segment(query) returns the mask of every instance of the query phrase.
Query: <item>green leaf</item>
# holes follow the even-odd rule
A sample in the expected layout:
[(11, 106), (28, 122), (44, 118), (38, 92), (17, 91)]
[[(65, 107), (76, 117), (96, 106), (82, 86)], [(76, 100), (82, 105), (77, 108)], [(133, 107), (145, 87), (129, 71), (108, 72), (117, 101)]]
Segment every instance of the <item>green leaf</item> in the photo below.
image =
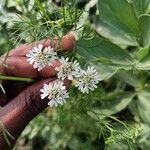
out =
[(150, 12), (150, 1), (148, 0), (131, 0), (131, 4), (132, 4), (136, 15), (138, 18), (141, 14), (145, 14)]
[(130, 72), (122, 72), (118, 74), (118, 76), (121, 80), (130, 85), (134, 87), (138, 87), (139, 83), (139, 79), (138, 79), (136, 74), (133, 73), (133, 71), (128, 71)]
[(150, 93), (148, 91), (145, 91), (138, 93), (138, 99), (137, 104), (139, 113), (143, 121), (144, 122), (150, 125)]
[(137, 40), (138, 32), (139, 32), (138, 28), (138, 24), (133, 7), (132, 7), (131, 3), (127, 2), (127, 0), (119, 0), (119, 4), (117, 0), (99, 0), (97, 5), (99, 12), (99, 18), (95, 20), (97, 20), (96, 25), (98, 33), (107, 38), (111, 40), (115, 43), (122, 45), (132, 45), (136, 46), (138, 45)]
[(101, 75), (102, 80), (103, 79), (106, 79), (110, 77), (116, 73), (117, 72), (123, 70), (130, 70), (131, 68), (132, 62), (132, 58), (127, 52), (116, 45), (106, 40), (99, 37), (94, 37), (93, 39), (89, 40), (79, 39), (76, 43), (76, 50), (79, 55), (85, 58), (85, 60), (89, 63), (95, 62), (94, 63), (94, 64), (97, 70)]
[(146, 15), (141, 15), (139, 19), (139, 23), (140, 33), (140, 39), (143, 46), (149, 46), (150, 44), (150, 15), (148, 15), (144, 14)]
[[(118, 96), (110, 100), (106, 101), (104, 101), (104, 104), (99, 108), (95, 108), (97, 109), (92, 110), (92, 112), (89, 112), (89, 115), (95, 118), (97, 118), (93, 115), (95, 114), (98, 114), (100, 118), (101, 117), (108, 116), (116, 113), (126, 108), (128, 105), (132, 100), (135, 94), (131, 93), (124, 93), (120, 96)], [(94, 114), (93, 113), (94, 111)]]
[(137, 59), (140, 61), (148, 55), (150, 48), (149, 50), (149, 46), (147, 47), (141, 48), (137, 53)]
[[(141, 58), (140, 57), (143, 59), (139, 62), (139, 61), (136, 62), (135, 67), (136, 69), (141, 70), (150, 70), (150, 53), (149, 53), (150, 47), (148, 47), (146, 48), (148, 49), (144, 48), (140, 51), (143, 51), (139, 53), (141, 54), (137, 54), (140, 55), (137, 57)], [(146, 54), (147, 52), (148, 54)], [(146, 55), (148, 56), (145, 56)]]

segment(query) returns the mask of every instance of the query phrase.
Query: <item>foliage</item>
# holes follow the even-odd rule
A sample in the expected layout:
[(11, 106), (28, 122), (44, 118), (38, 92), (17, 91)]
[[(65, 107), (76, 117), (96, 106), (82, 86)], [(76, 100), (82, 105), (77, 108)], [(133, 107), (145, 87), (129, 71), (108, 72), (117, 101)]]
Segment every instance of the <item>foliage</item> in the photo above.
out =
[[(100, 73), (102, 80), (97, 90), (87, 95), (79, 93), (74, 88), (70, 89), (70, 99), (66, 105), (57, 109), (48, 109), (32, 121), (26, 128), (21, 137), (33, 141), (33, 149), (41, 149), (44, 147), (48, 149), (108, 149), (121, 150), (136, 149), (140, 148), (144, 150), (149, 148), (150, 144), (150, 120), (149, 116), (150, 112), (149, 108), (150, 106), (149, 97), (150, 83), (149, 79), (150, 61), (150, 0), (119, 0), (100, 0), (68, 1), (64, 0), (59, 3), (48, 1), (43, 2), (39, 0), (31, 1), (27, 0), (25, 1), (19, 0), (13, 1), (10, 0), (1, 2), (0, 17), (0, 48), (5, 51), (16, 45), (26, 42), (30, 42), (46, 38), (53, 38), (57, 35), (60, 39), (65, 34), (73, 30), (78, 37), (74, 50), (69, 56), (74, 55), (84, 65), (93, 63), (99, 73)], [(15, 20), (13, 24), (9, 22), (13, 17), (10, 16), (15, 16)], [(19, 17), (14, 14), (17, 13)]]

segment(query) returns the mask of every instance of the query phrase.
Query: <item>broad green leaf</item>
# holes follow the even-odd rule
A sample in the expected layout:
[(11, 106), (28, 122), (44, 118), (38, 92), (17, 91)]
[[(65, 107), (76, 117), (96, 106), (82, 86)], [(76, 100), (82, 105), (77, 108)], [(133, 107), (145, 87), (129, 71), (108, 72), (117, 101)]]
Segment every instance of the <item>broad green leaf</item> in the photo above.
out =
[(123, 66), (124, 65), (110, 64), (99, 63), (101, 62), (98, 63), (94, 65), (97, 71), (99, 72), (100, 76), (101, 79), (104, 80), (108, 79), (114, 75), (114, 74), (127, 71), (131, 70), (131, 67), (129, 65)]
[(118, 44), (123, 45), (133, 45), (137, 46), (138, 44), (136, 38), (137, 40), (138, 32), (138, 24), (136, 16), (133, 8), (131, 4), (126, 0), (119, 0), (119, 2), (115, 0), (99, 0), (97, 5), (99, 12), (99, 19), (96, 19), (97, 21), (96, 25), (98, 33), (107, 38)]
[(139, 23), (140, 33), (140, 39), (143, 46), (149, 46), (150, 44), (150, 15), (141, 15), (139, 19)]
[(117, 96), (117, 97), (110, 100), (104, 101), (103, 107), (102, 105), (100, 108), (96, 108), (90, 112), (89, 111), (89, 115), (95, 118), (96, 118), (93, 114), (92, 112), (96, 113), (97, 115), (98, 113), (99, 117), (102, 117), (111, 115), (116, 113), (126, 108), (128, 105), (132, 100), (134, 96), (134, 94), (132, 93), (124, 93), (120, 96)]
[[(141, 56), (142, 60), (141, 61), (137, 61), (135, 64), (135, 68), (139, 70), (150, 70), (150, 47), (146, 47), (148, 48), (144, 48), (140, 51), (143, 51), (138, 54), (139, 59)], [(145, 58), (142, 58), (143, 57)]]
[(137, 59), (140, 61), (148, 55), (149, 51), (149, 46), (142, 48), (137, 52)]
[(118, 74), (118, 77), (126, 83), (134, 87), (138, 87), (139, 83), (139, 81), (136, 75), (136, 74), (133, 73), (133, 71), (128, 71), (130, 72), (122, 72)]
[(138, 93), (138, 101), (137, 102), (138, 110), (143, 121), (144, 122), (150, 125), (150, 93), (147, 91), (142, 92)]
[(106, 79), (110, 77), (117, 72), (123, 70), (129, 70), (131, 66), (132, 62), (132, 58), (131, 57), (127, 52), (116, 45), (111, 43), (110, 42), (99, 37), (94, 37), (93, 39), (89, 40), (79, 39), (76, 43), (76, 50), (78, 54), (85, 58), (86, 61), (90, 63), (94, 62), (95, 66), (97, 70), (100, 74), (102, 79)]
[(136, 16), (138, 17), (142, 14), (150, 13), (150, 1), (148, 0), (131, 0), (131, 5), (132, 3)]

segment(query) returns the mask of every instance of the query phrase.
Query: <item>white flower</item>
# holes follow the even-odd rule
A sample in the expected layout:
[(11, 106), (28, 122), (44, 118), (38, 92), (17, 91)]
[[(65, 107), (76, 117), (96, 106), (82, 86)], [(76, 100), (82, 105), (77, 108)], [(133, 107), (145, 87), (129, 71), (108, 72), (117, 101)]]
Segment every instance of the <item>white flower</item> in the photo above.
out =
[(58, 72), (57, 75), (58, 78), (64, 80), (65, 78), (69, 78), (67, 79), (72, 80), (79, 75), (81, 69), (79, 64), (76, 60), (73, 62), (69, 62), (68, 60), (70, 59), (68, 58), (65, 59), (64, 57), (60, 57), (62, 58), (60, 59), (59, 60), (61, 64), (60, 66), (55, 68), (56, 71)]
[(69, 98), (69, 96), (67, 92), (66, 88), (63, 84), (63, 82), (59, 81), (54, 83), (44, 84), (44, 85), (43, 89), (39, 90), (42, 92), (41, 97), (41, 99), (43, 99), (47, 97), (50, 101), (49, 100), (48, 105), (52, 107), (53, 106), (57, 107), (59, 104), (62, 105), (65, 103), (67, 98)]
[(46, 64), (50, 66), (51, 64), (52, 66), (52, 61), (54, 61), (57, 57), (57, 53), (53, 51), (55, 50), (49, 46), (50, 47), (47, 47), (43, 48), (43, 45), (37, 45), (39, 46), (35, 47), (26, 54), (27, 58), (28, 56), (27, 62), (28, 60), (30, 64), (33, 64), (33, 68), (36, 69), (37, 67), (38, 71), (42, 70), (45, 66)]
[(89, 90), (93, 90), (91, 91), (95, 90), (96, 87), (97, 89), (97, 85), (95, 84), (98, 84), (100, 80), (100, 77), (95, 68), (92, 66), (91, 67), (89, 66), (86, 71), (84, 70), (81, 71), (80, 76), (80, 77), (75, 80), (74, 83), (75, 87), (79, 87), (77, 88), (83, 93), (87, 93), (88, 95), (89, 91)]

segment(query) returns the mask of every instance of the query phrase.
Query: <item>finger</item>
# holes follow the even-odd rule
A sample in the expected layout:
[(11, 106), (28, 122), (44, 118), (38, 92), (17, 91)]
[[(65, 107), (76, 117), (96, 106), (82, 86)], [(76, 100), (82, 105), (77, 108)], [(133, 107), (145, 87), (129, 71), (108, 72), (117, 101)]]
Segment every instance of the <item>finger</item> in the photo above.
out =
[(45, 39), (43, 40), (29, 44), (24, 44), (19, 47), (14, 49), (9, 52), (8, 56), (14, 56), (12, 57), (21, 56), (25, 56), (29, 51), (30, 50), (35, 46), (36, 46), (40, 44), (41, 44), (45, 47), (49, 46), (53, 46), (55, 49), (56, 45), (55, 47), (57, 41), (55, 40), (54, 39), (52, 44), (51, 41), (47, 39)]
[[(14, 139), (8, 137), (9, 141), (11, 144), (12, 147), (15, 143), (18, 137), (26, 126), (37, 114), (37, 110), (39, 111), (43, 111), (35, 104), (36, 100), (40, 101), (40, 93), (39, 91), (42, 86), (42, 84), (44, 83), (40, 82), (28, 88), (15, 98), (2, 108), (0, 112), (0, 121), (8, 131), (14, 138)], [(0, 149), (9, 149), (8, 145), (5, 139), (1, 133), (0, 131)], [(44, 82), (50, 82), (53, 80), (51, 79), (48, 80)], [(35, 111), (35, 115), (34, 113), (31, 113)], [(44, 103), (43, 103), (44, 106), (46, 104)], [(32, 94), (31, 96), (31, 92)], [(42, 103), (40, 104), (42, 105)], [(35, 89), (32, 89), (33, 88)]]
[(7, 67), (4, 67), (3, 72), (6, 75), (12, 76), (25, 77), (34, 78), (38, 78), (42, 77), (43, 78), (52, 77), (56, 75), (55, 67), (58, 67), (60, 64), (61, 63), (56, 60), (52, 62), (52, 66), (50, 66), (46, 65), (44, 69), (41, 71), (37, 71), (37, 69), (35, 69), (34, 70), (33, 65), (32, 65), (28, 63), (26, 58), (24, 57), (8, 57), (8, 60), (7, 58), (6, 63)]
[(63, 36), (61, 41), (60, 44), (58, 39), (50, 40), (47, 39), (43, 40), (30, 44), (27, 45), (27, 44), (21, 46), (21, 47), (14, 49), (10, 51), (8, 56), (25, 56), (33, 47), (38, 45), (41, 44), (45, 47), (50, 46), (54, 48), (55, 49), (61, 48), (65, 51), (69, 51), (73, 49), (75, 41), (75, 38), (73, 34), (68, 34), (64, 36), (64, 38)]
[[(33, 66), (29, 64), (26, 60), (26, 57), (20, 57), (26, 55), (26, 53), (30, 50), (31, 46), (32, 45), (25, 45), (21, 47), (11, 51), (8, 58), (7, 59), (6, 63), (7, 67), (0, 67), (3, 72), (1, 72), (2, 74), (14, 76), (25, 77), (35, 78), (42, 77), (51, 77), (55, 75), (56, 73), (54, 69), (54, 67), (59, 65), (61, 64), (57, 61), (54, 61), (54, 66), (51, 67), (47, 66), (41, 71), (39, 73), (37, 70), (33, 69)], [(75, 39), (73, 35), (72, 34), (68, 34), (62, 38), (62, 44), (61, 44), (64, 50), (65, 49), (67, 51), (73, 48)], [(50, 45), (51, 40), (43, 40), (39, 42), (43, 43), (46, 46)], [(51, 46), (53, 42), (53, 44), (54, 48), (57, 44), (58, 46), (57, 41), (58, 40), (54, 40), (51, 44)]]
[[(41, 95), (40, 91), (41, 87), (42, 89), (44, 84), (49, 84), (50, 82), (53, 83), (60, 81), (61, 80), (54, 78), (50, 78), (52, 79), (48, 79), (46, 80), (40, 81), (37, 83), (36, 83), (33, 85), (27, 88), (24, 94), (26, 95), (24, 96), (28, 98), (28, 101), (29, 105), (27, 105), (31, 108), (29, 108), (32, 113), (30, 114), (37, 114), (41, 112), (41, 110), (42, 110), (48, 106), (49, 99), (47, 98), (43, 100), (41, 100), (40, 93)], [(63, 81), (65, 87), (68, 89), (71, 83), (71, 81), (70, 81), (67, 79)], [(38, 109), (36, 110), (34, 110), (34, 109), (35, 106), (35, 109)]]
[(52, 62), (52, 66), (50, 66), (46, 65), (39, 73), (38, 71), (38, 76), (41, 77), (46, 78), (55, 76), (56, 74), (55, 68), (60, 66), (61, 65), (59, 61), (56, 60)]
[(74, 35), (70, 33), (70, 34), (67, 35), (63, 37), (61, 43), (62, 49), (66, 52), (67, 52), (73, 49), (75, 42), (75, 36)]
[[(0, 118), (5, 120), (7, 115), (13, 115), (15, 110), (16, 111), (15, 114), (18, 112), (18, 114), (21, 114), (21, 112), (27, 110), (26, 112), (28, 112), (29, 111), (33, 116), (39, 114), (45, 107), (46, 109), (49, 100), (47, 98), (43, 100), (41, 100), (40, 94), (40, 89), (43, 88), (43, 85), (46, 84), (58, 82), (59, 80), (55, 78), (51, 78), (49, 79), (45, 79), (47, 80), (40, 81), (28, 87), (16, 97), (11, 101), (4, 107), (1, 109), (0, 114)], [(66, 80), (65, 79), (64, 84), (66, 87), (68, 89), (72, 81)], [(16, 108), (18, 109), (15, 109)]]
[(8, 59), (6, 61), (6, 65), (7, 65), (4, 69), (5, 75), (13, 76), (28, 77), (30, 76), (31, 78), (33, 77), (37, 77), (38, 73), (38, 71), (37, 70), (33, 68), (33, 66), (28, 63), (25, 57), (8, 57)]
[[(41, 100), (40, 98), (40, 94), (39, 90), (42, 88), (44, 83), (55, 82), (57, 82), (57, 80), (51, 79), (43, 81), (42, 81), (35, 84), (31, 86), (24, 91), (18, 96), (11, 101), (4, 107), (1, 109), (0, 114), (0, 120), (1, 122), (12, 136), (15, 138), (13, 139), (10, 138), (9, 140), (12, 145), (14, 145), (17, 139), (23, 130), (30, 121), (36, 116), (45, 108), (47, 107), (48, 99)], [(4, 138), (2, 134), (0, 134), (0, 148), (3, 149), (7, 149), (8, 147), (7, 143)], [(70, 81), (65, 81), (68, 82)]]

